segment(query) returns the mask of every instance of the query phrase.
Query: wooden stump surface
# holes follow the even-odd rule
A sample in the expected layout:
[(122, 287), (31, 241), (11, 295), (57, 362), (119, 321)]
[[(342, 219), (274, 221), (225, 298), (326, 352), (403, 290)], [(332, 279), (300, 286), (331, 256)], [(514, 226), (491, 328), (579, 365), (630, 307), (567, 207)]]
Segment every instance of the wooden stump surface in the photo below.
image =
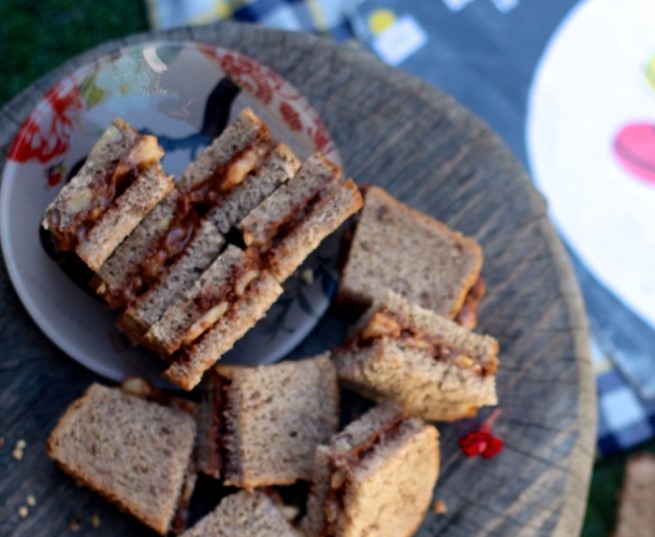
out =
[[(546, 215), (546, 205), (515, 158), (486, 126), (447, 96), (424, 83), (385, 66), (364, 52), (305, 35), (227, 23), (142, 35), (102, 46), (75, 58), (22, 93), (0, 112), (0, 158), (3, 162), (20, 124), (49, 87), (66, 73), (104, 53), (126, 45), (153, 39), (197, 40), (239, 50), (272, 67), (299, 89), (324, 119), (339, 148), (347, 172), (361, 184), (379, 184), (406, 203), (478, 239), (485, 251), (484, 275), (489, 290), (482, 304), (479, 331), (494, 335), (501, 343), (501, 366), (497, 379), (502, 414), (494, 431), (505, 440), (505, 450), (493, 460), (466, 459), (457, 448), (457, 439), (470, 429), (464, 424), (442, 426), (442, 471), (435, 497), (447, 503), (447, 515), (429, 514), (418, 535), (459, 537), (506, 536), (574, 536), (579, 533), (585, 508), (595, 441), (595, 385), (588, 355), (586, 326), (581, 298), (564, 251)], [(0, 434), (6, 443), (0, 450), (0, 536), (67, 536), (72, 519), (81, 517), (79, 535), (149, 535), (144, 528), (65, 476), (45, 455), (44, 444), (59, 415), (97, 376), (61, 353), (36, 327), (13, 292), (4, 264), (0, 262)], [(330, 313), (294, 354), (307, 354), (328, 348), (343, 336), (344, 325)], [(16, 512), (31, 494), (37, 501), (23, 520)], [(20, 438), (26, 442), (23, 459), (16, 461), (11, 453)], [(101, 526), (95, 529), (89, 520), (94, 513), (100, 516)]]

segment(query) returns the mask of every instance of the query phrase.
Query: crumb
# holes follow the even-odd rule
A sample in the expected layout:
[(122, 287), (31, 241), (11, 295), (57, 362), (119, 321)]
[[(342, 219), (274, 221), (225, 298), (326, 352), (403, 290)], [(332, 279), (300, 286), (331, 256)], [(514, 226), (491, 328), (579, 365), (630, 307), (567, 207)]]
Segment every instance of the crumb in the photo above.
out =
[(15, 449), (14, 449), (12, 453), (12, 457), (16, 460), (19, 461), (23, 458), (23, 454), (24, 454), (23, 450), (17, 448)]
[(314, 275), (312, 270), (310, 269), (305, 269), (299, 274), (300, 279), (308, 285), (312, 285), (314, 281)]
[(100, 527), (101, 523), (101, 521), (100, 517), (96, 514), (94, 513), (91, 518), (91, 523), (94, 528), (96, 528)]
[(447, 507), (445, 503), (441, 500), (436, 500), (433, 506), (433, 511), (438, 514), (446, 514), (447, 512)]
[(5, 444), (5, 440), (4, 437), (0, 436), (0, 448), (1, 450), (4, 446)]
[(17, 441), (16, 448), (17, 449), (23, 450), (26, 446), (26, 444), (25, 440), (21, 439), (20, 439)]
[(31, 506), (35, 506), (36, 504), (36, 500), (34, 496), (35, 495), (29, 495), (27, 496), (26, 501), (27, 505)]
[(20, 518), (26, 518), (28, 514), (28, 510), (27, 507), (23, 506), (20, 506), (18, 509), (18, 514)]
[(75, 516), (71, 521), (69, 528), (72, 532), (76, 532), (79, 531), (80, 527), (80, 518), (79, 516)]

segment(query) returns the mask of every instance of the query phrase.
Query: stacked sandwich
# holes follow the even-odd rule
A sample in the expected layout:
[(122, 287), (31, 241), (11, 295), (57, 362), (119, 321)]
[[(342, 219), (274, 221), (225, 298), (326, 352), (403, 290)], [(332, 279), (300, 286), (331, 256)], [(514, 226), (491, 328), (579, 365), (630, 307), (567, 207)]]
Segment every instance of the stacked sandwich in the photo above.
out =
[(282, 284), (322, 240), (362, 206), (361, 195), (352, 180), (342, 180), (340, 169), (317, 153), (302, 164), (285, 145), (276, 143), (265, 124), (247, 108), (184, 172), (175, 183), (164, 174), (159, 161), (164, 154), (153, 136), (142, 136), (122, 120), (115, 120), (98, 141), (78, 174), (65, 186), (47, 210), (42, 226), (49, 232), (58, 250), (77, 256), (94, 274), (90, 284), (109, 306), (120, 311), (118, 326), (136, 343), (143, 344), (171, 363), (164, 376), (188, 391), (197, 385), (205, 372), (265, 314), (282, 293)]

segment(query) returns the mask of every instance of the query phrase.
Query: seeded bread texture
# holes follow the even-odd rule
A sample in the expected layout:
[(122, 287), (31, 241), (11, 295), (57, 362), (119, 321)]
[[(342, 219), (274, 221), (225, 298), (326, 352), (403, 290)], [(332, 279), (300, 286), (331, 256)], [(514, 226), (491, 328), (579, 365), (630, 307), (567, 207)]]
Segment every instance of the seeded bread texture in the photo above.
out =
[(628, 460), (618, 515), (616, 530), (613, 537), (652, 537), (655, 533), (655, 455), (648, 453), (641, 453), (633, 456)]
[(340, 184), (322, 197), (306, 216), (278, 245), (271, 249), (267, 257), (269, 269), (273, 275), (281, 283), (293, 274), (311, 252), (317, 248), (325, 237), (338, 229), (341, 224), (360, 209), (363, 203), (361, 195), (356, 185), (351, 179)]
[(248, 214), (273, 193), (274, 190), (284, 183), (295, 174), (300, 166), (300, 162), (290, 149), (281, 143), (269, 156), (259, 171), (245, 178), (243, 182), (235, 187), (221, 204), (209, 212), (208, 216), (222, 233), (226, 234), (231, 228), (243, 220)]
[(55, 199), (46, 210), (43, 226), (55, 234), (73, 232), (78, 228), (75, 218), (78, 212), (75, 208), (80, 204), (75, 201), (81, 196), (85, 196), (96, 175), (105, 173), (120, 156), (137, 140), (138, 134), (128, 123), (116, 117), (92, 148), (84, 164), (77, 174), (64, 186)]
[(233, 122), (183, 171), (177, 183), (180, 191), (185, 192), (190, 190), (196, 185), (204, 181), (213, 173), (217, 166), (226, 164), (233, 156), (249, 146), (258, 139), (267, 140), (272, 149), (273, 140), (266, 126), (250, 108), (245, 108)]
[(385, 301), (375, 303), (360, 323), (363, 327), (374, 313), (385, 307), (406, 319), (407, 326), (424, 333), (458, 349), (459, 355), (450, 360), (441, 361), (430, 354), (408, 345), (402, 338), (384, 337), (377, 338), (364, 347), (350, 346), (335, 351), (334, 358), (340, 379), (346, 386), (375, 401), (391, 400), (400, 404), (412, 414), (427, 419), (441, 421), (451, 421), (474, 416), (480, 406), (497, 404), (495, 373), (498, 363), (498, 342), (489, 336), (475, 334), (447, 319), (415, 305), (411, 305), (396, 293), (387, 293)]
[(252, 282), (242, 297), (232, 305), (228, 311), (197, 341), (189, 347), (183, 350), (183, 354), (164, 372), (164, 376), (172, 382), (185, 390), (191, 390), (199, 383), (204, 372), (208, 369), (256, 324), (261, 319), (280, 296), (283, 290), (274, 278), (267, 273), (263, 273), (260, 277)]
[[(402, 418), (402, 408), (387, 403), (373, 409), (336, 436), (329, 447), (322, 446), (317, 449), (314, 487), (308, 500), (307, 518), (302, 523), (307, 536), (322, 535), (325, 529), (326, 515), (333, 518), (335, 531), (329, 535), (336, 537), (385, 536), (411, 537), (420, 525), (431, 502), (433, 489), (438, 477), (439, 465), (438, 431), (415, 418)], [(362, 455), (360, 461), (354, 462), (346, 455), (353, 449), (372, 440), (382, 430), (387, 430), (396, 423), (393, 435), (382, 435), (371, 449), (360, 448)], [(332, 487), (342, 487), (344, 500), (341, 508), (329, 501), (329, 493)]]
[(120, 243), (136, 228), (141, 221), (173, 188), (173, 177), (165, 175), (161, 166), (157, 163), (143, 171), (124, 193), (113, 204), (94, 225), (85, 240), (81, 241), (76, 250), (77, 255), (96, 273)]
[(262, 492), (249, 493), (245, 491), (240, 491), (224, 498), (217, 508), (198, 522), (195, 526), (184, 533), (181, 537), (299, 537), (299, 533), (285, 520), (278, 508), (270, 498)]
[(47, 444), (47, 452), (66, 472), (137, 518), (162, 535), (166, 534), (176, 509), (187, 471), (194, 443), (196, 428), (194, 419), (179, 409), (171, 408), (125, 393), (119, 389), (93, 384), (84, 395), (69, 407), (51, 434)]
[(140, 343), (143, 337), (153, 324), (159, 320), (167, 308), (189, 288), (218, 255), (225, 240), (210, 221), (203, 221), (196, 234), (181, 256), (162, 276), (159, 282), (147, 292), (130, 305), (118, 319), (118, 326), (136, 343)]
[(233, 292), (234, 281), (233, 274), (236, 268), (244, 264), (246, 257), (243, 251), (229, 244), (225, 251), (215, 259), (212, 263), (183, 295), (169, 306), (160, 319), (149, 329), (144, 338), (144, 344), (161, 355), (169, 355), (175, 352), (181, 345), (190, 343), (202, 334), (206, 329), (211, 327), (225, 312), (229, 304), (230, 296)]
[(314, 154), (303, 163), (296, 175), (285, 184), (279, 188), (256, 208), (241, 222), (240, 227), (246, 244), (267, 249), (281, 224), (294, 216), (297, 212), (302, 210), (311, 199), (324, 189), (338, 181), (341, 173), (337, 167), (319, 154)]
[(291, 484), (299, 480), (312, 480), (315, 450), (318, 445), (327, 443), (337, 430), (339, 410), (339, 395), (335, 367), (326, 353), (314, 358), (252, 368), (242, 367), (216, 366), (216, 373), (230, 379), (226, 418), (230, 436), (227, 444), (228, 462), (224, 478), (225, 484), (248, 489), (273, 485)]
[(115, 250), (98, 271), (98, 276), (103, 282), (97, 289), (99, 293), (116, 293), (125, 287), (128, 279), (134, 271), (149, 255), (151, 245), (166, 233), (175, 213), (176, 206), (179, 196), (179, 192), (175, 187), (141, 222), (132, 232)]
[(450, 229), (444, 224), (401, 203), (378, 187), (369, 187), (366, 191), (363, 211), (356, 229), (346, 265), (341, 278), (339, 295), (341, 300), (350, 301), (367, 306), (375, 299), (381, 299), (385, 289), (392, 289), (412, 302), (452, 319), (462, 307), (469, 291), (479, 277), (483, 260), (481, 247), (474, 241)]

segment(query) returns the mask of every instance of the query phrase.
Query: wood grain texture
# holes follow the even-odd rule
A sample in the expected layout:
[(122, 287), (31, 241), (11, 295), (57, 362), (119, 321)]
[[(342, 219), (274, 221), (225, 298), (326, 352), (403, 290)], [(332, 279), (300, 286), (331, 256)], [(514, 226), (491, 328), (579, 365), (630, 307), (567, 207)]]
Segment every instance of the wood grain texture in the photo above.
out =
[[(52, 83), (79, 65), (126, 44), (152, 39), (197, 40), (237, 49), (272, 67), (298, 88), (324, 119), (340, 150), (348, 174), (360, 184), (377, 183), (408, 204), (449, 223), (453, 227), (478, 239), (485, 250), (484, 274), (489, 290), (482, 304), (479, 330), (497, 336), (502, 347), (498, 386), (503, 413), (495, 430), (505, 441), (505, 451), (493, 460), (465, 459), (457, 449), (457, 440), (472, 424), (460, 423), (441, 427), (443, 469), (435, 495), (449, 506), (445, 517), (430, 513), (418, 536), (574, 536), (579, 533), (587, 495), (595, 437), (595, 386), (588, 355), (586, 326), (581, 298), (563, 249), (546, 216), (546, 205), (510, 152), (485, 125), (440, 91), (385, 66), (364, 52), (303, 35), (232, 24), (223, 24), (137, 36), (104, 46), (77, 57), (14, 99), (0, 114), (0, 150), (3, 158), (21, 122)], [(144, 529), (63, 475), (45, 456), (43, 443), (62, 411), (96, 376), (61, 354), (33, 324), (12, 289), (4, 265), (0, 264), (0, 337), (3, 343), (0, 364), (0, 434), (7, 444), (0, 451), (0, 535), (18, 536), (64, 535), (73, 516), (82, 516), (80, 535), (145, 535)], [(321, 351), (342, 340), (347, 326), (332, 310), (293, 354), (297, 356)], [(25, 520), (16, 516), (28, 493), (38, 500)], [(10, 456), (17, 439), (27, 441), (24, 458), (17, 462)], [(101, 528), (93, 529), (89, 519), (94, 512), (102, 518)]]

